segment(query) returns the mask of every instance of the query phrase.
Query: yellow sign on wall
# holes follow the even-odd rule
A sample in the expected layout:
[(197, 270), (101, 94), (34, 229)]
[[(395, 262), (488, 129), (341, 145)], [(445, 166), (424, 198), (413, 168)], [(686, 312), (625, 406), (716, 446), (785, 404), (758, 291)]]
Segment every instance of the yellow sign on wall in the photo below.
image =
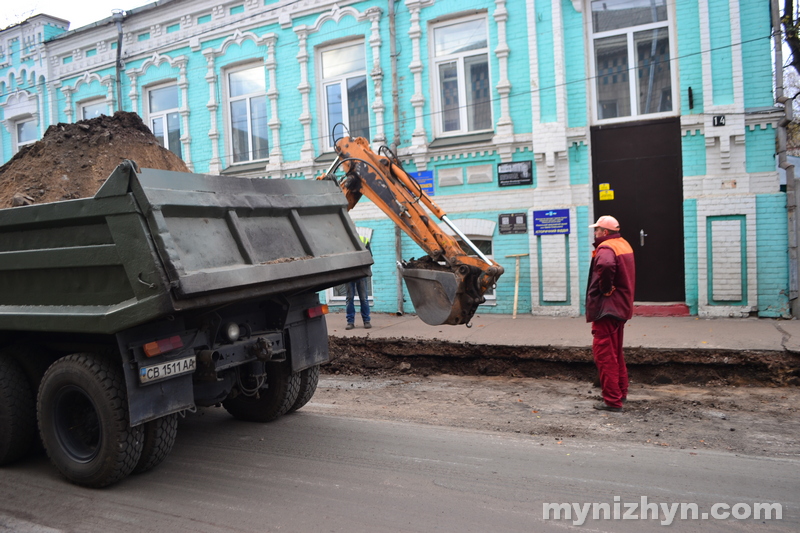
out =
[(614, 200), (614, 191), (612, 190), (600, 190), (599, 193), (599, 199), (600, 201), (609, 200)]

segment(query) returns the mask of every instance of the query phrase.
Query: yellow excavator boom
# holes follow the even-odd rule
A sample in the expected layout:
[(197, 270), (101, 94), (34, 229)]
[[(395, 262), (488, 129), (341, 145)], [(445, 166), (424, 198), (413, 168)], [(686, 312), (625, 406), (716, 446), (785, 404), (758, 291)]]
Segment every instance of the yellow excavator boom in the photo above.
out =
[[(399, 266), (416, 312), (423, 321), (430, 325), (451, 324), (468, 324), (480, 304), (484, 302), (486, 291), (495, 286), (504, 269), (499, 264), (485, 256), (449, 219), (445, 213), (401, 166), (399, 160), (386, 148), (387, 155), (382, 155), (383, 148), (376, 155), (365, 138), (345, 137), (336, 142), (337, 159), (323, 178), (336, 179), (334, 175), (339, 166), (346, 175), (338, 182), (348, 200), (348, 210), (352, 209), (362, 196), (366, 196), (388, 216), (426, 252), (427, 257), (419, 260), (402, 262)], [(422, 205), (441, 221), (448, 225), (466, 246), (472, 249), (473, 255), (466, 252), (455, 238), (444, 232), (425, 210)]]

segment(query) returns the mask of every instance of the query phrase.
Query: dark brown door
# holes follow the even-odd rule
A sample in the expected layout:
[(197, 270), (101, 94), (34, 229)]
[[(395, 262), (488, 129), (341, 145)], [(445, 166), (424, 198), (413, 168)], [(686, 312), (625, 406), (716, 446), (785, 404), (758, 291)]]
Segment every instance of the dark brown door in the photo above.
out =
[[(681, 134), (678, 118), (654, 122), (595, 127), (591, 129), (594, 210), (595, 216), (611, 215), (619, 219), (622, 236), (633, 246), (636, 263), (636, 302), (685, 302), (681, 148)], [(611, 197), (610, 192), (600, 193), (603, 188), (613, 192), (613, 199), (601, 199)]]

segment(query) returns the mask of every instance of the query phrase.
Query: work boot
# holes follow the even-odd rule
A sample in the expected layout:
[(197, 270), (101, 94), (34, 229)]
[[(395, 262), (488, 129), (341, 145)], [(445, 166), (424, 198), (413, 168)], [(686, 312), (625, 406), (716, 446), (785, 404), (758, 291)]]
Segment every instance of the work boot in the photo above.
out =
[(594, 404), (593, 407), (594, 409), (599, 410), (614, 412), (622, 412), (623, 409), (620, 407), (614, 407), (610, 406), (603, 401), (604, 402), (599, 402)]
[(372, 327), (370, 322), (369, 321), (365, 321), (367, 322), (364, 322), (364, 328), (366, 329), (370, 329)]
[(355, 328), (354, 323), (347, 323), (345, 330), (351, 330)]

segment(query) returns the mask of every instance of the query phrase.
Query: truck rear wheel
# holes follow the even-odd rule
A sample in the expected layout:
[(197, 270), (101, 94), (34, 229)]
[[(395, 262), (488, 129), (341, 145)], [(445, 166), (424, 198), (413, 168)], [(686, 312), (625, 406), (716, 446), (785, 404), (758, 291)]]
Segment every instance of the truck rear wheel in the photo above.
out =
[(300, 373), (292, 373), (287, 364), (269, 366), (267, 374), (266, 386), (259, 390), (257, 395), (249, 396), (242, 394), (223, 401), (223, 407), (235, 418), (240, 420), (258, 422), (269, 422), (288, 412), (297, 399), (300, 389)]
[(178, 423), (177, 418), (177, 414), (171, 414), (145, 423), (143, 426), (143, 446), (140, 458), (133, 472), (134, 474), (138, 474), (146, 472), (154, 468), (164, 461), (171, 451), (176, 440)]
[(320, 369), (319, 365), (315, 365), (300, 372), (300, 380), (299, 393), (297, 399), (287, 413), (291, 413), (301, 408), (309, 402), (315, 393), (319, 379)]
[(0, 466), (22, 458), (31, 450), (36, 438), (36, 407), (35, 396), (21, 367), (14, 359), (7, 355), (0, 353)]
[(141, 426), (130, 427), (124, 376), (120, 367), (94, 354), (80, 353), (64, 357), (52, 364), (43, 377), (38, 396), (38, 417), (40, 434), (46, 451), (55, 467), (69, 480), (76, 484), (98, 488), (117, 482), (130, 474), (137, 465), (143, 446), (143, 431)]

